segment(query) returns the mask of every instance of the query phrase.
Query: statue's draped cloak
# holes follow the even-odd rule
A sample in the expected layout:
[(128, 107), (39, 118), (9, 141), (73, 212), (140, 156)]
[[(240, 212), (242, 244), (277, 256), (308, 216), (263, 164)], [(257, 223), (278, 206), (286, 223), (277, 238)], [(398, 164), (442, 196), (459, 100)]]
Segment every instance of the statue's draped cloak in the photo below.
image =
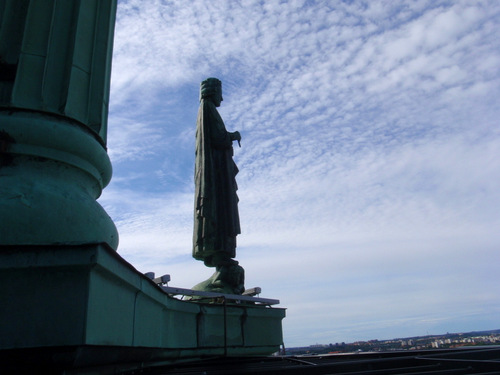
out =
[(220, 258), (235, 258), (236, 236), (241, 233), (239, 224), (237, 188), (235, 177), (239, 170), (233, 160), (232, 140), (214, 103), (210, 100), (202, 99), (197, 118), (195, 170), (195, 194), (193, 248), (193, 257), (199, 260), (203, 260), (207, 266), (216, 266), (212, 261), (215, 254)]

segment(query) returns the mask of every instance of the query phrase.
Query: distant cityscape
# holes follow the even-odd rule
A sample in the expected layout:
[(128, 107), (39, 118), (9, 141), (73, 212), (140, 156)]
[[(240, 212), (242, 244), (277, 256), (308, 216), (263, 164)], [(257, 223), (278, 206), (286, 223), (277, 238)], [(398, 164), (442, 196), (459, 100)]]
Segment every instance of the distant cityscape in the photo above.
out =
[(496, 330), (462, 333), (449, 333), (438, 335), (432, 335), (393, 339), (389, 340), (381, 340), (359, 341), (351, 343), (344, 343), (317, 344), (304, 347), (285, 348), (285, 354), (290, 355), (309, 355), (332, 354), (345, 353), (368, 352), (377, 352), (401, 350), (416, 350), (456, 348), (466, 346), (500, 345), (500, 329)]

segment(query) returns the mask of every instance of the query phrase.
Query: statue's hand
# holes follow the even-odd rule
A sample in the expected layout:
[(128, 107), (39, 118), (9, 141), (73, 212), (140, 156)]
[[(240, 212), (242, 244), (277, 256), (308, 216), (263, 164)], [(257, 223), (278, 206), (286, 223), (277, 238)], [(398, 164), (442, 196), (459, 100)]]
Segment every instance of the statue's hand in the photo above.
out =
[(233, 141), (235, 140), (237, 141), (239, 146), (241, 147), (241, 142), (240, 144), (241, 139), (241, 135), (238, 131), (234, 131), (236, 132), (230, 133), (231, 137), (232, 142)]
[(232, 133), (231, 132), (231, 136), (232, 140), (241, 141), (241, 134), (237, 131), (236, 131)]

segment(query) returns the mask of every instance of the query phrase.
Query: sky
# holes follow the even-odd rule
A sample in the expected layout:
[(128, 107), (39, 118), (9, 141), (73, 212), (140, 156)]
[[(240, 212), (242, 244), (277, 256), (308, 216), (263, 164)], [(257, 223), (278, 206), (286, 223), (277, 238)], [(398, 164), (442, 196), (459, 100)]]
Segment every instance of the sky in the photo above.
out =
[(234, 159), (240, 171), (237, 177), (241, 227), (236, 258), (246, 271), (245, 287), (262, 287), (261, 297), (279, 299), (288, 316), (282, 321), (285, 347), (459, 332), (500, 328), (500, 41), (500, 1), (442, 1), (436, 0), (360, 1), (119, 0), (114, 45), (107, 147), (113, 166), (113, 178), (99, 200), (117, 226), (121, 238), (118, 253), (140, 271), (171, 275), (170, 286), (189, 288), (209, 277), (215, 271), (192, 258), (194, 146), (200, 82), (210, 76), (221, 79), (224, 99), (219, 110), (228, 130), (241, 132), (241, 149), (235, 144)]

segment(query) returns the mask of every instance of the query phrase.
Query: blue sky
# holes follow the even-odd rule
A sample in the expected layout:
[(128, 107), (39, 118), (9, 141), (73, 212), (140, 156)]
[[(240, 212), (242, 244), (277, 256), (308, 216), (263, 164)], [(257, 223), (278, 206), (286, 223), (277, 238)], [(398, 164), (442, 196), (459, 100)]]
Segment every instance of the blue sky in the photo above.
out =
[(262, 286), (262, 297), (277, 298), (288, 311), (283, 323), (285, 346), (292, 346), (500, 328), (500, 42), (500, 3), (496, 1), (204, 1), (174, 1), (132, 0), (119, 2), (115, 34), (109, 120), (108, 147), (114, 170), (113, 179), (99, 200), (116, 223), (121, 237), (118, 252), (139, 270), (172, 275), (171, 286), (190, 287), (210, 276), (214, 270), (191, 258), (194, 187), (193, 177), (195, 128), (200, 82), (210, 76), (222, 80), (224, 100), (219, 110), (229, 131), (241, 131), (243, 147), (234, 149), (237, 165), (242, 233), (238, 238), (237, 259), (246, 270), (246, 287)]

